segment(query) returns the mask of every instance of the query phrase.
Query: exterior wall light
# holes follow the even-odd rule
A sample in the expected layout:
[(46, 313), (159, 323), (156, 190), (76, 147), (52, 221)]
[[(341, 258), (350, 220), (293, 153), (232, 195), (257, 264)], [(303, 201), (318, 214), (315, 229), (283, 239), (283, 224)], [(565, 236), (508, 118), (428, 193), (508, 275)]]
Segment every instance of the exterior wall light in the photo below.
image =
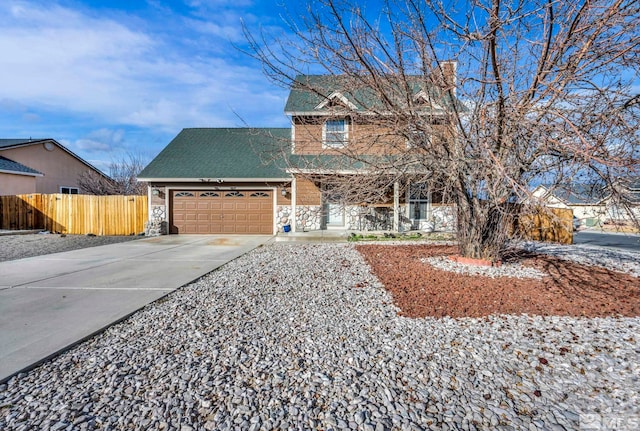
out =
[(284, 186), (281, 190), (281, 195), (284, 197), (286, 197), (287, 193), (286, 187), (285, 189)]

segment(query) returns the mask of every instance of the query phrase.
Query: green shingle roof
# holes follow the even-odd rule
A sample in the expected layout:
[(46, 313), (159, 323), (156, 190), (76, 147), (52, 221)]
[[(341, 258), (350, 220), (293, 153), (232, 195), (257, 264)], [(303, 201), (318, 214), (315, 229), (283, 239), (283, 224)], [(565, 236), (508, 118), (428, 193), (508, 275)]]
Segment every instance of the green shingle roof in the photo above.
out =
[(42, 174), (41, 172), (2, 156), (0, 156), (0, 171), (6, 171), (36, 176), (41, 176)]
[(171, 179), (242, 179), (266, 179), (287, 178), (291, 176), (282, 169), (283, 165), (271, 161), (278, 156), (278, 150), (289, 144), (291, 137), (290, 128), (188, 128), (182, 130), (143, 170), (139, 175), (139, 179), (148, 180)]
[[(386, 104), (382, 102), (380, 94), (362, 83), (355, 78), (344, 75), (298, 75), (294, 81), (285, 106), (285, 114), (317, 113), (329, 109), (317, 107), (332, 97), (338, 94), (343, 97), (360, 112), (373, 111), (386, 111)], [(393, 99), (398, 108), (405, 105), (407, 96), (413, 97), (422, 92), (429, 96), (430, 100), (446, 109), (452, 105), (451, 97), (436, 86), (428, 84), (425, 80), (418, 76), (407, 77), (408, 93), (400, 85), (390, 84), (386, 91), (388, 97)], [(456, 101), (461, 110), (462, 104)]]

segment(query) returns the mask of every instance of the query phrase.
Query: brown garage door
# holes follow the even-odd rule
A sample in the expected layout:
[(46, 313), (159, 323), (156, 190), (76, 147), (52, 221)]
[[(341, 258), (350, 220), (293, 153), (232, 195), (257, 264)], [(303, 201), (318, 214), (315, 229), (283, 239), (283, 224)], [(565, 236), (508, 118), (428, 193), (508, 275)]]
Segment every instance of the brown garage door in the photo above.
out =
[(190, 234), (273, 234), (273, 191), (251, 191), (244, 190), (240, 191), (172, 191), (172, 206), (171, 233)]

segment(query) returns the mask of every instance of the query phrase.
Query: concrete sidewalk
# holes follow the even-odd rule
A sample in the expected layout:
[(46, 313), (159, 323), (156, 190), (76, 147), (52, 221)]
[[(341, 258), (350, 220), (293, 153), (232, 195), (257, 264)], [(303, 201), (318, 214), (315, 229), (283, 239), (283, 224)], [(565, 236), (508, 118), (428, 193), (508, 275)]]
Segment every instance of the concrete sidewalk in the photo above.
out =
[(21, 371), (32, 367), (117, 322), (150, 303), (264, 243), (271, 241), (272, 236), (231, 236), (171, 235), (83, 249), (0, 263), (0, 382)]

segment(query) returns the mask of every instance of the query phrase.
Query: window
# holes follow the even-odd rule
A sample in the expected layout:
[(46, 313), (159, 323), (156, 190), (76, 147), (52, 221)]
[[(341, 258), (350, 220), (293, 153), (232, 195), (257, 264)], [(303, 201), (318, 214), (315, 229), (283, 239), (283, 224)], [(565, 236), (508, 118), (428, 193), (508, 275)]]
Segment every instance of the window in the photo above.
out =
[(201, 192), (198, 197), (205, 198), (209, 197), (207, 198), (219, 197), (219, 194), (215, 192)]
[(407, 148), (418, 148), (427, 149), (431, 144), (431, 138), (430, 134), (427, 130), (419, 129), (414, 126), (409, 129), (407, 136)]
[(175, 197), (194, 197), (195, 195), (193, 193), (189, 192), (176, 192), (175, 195)]
[(429, 216), (429, 209), (430, 205), (429, 192), (426, 184), (422, 183), (411, 184), (409, 194), (409, 218), (415, 220), (428, 220)]
[(60, 193), (63, 194), (79, 194), (79, 188), (75, 187), (61, 186), (60, 189)]
[(250, 197), (269, 197), (269, 194), (264, 192), (255, 192), (250, 195)]
[(330, 148), (340, 148), (346, 146), (348, 142), (348, 123), (347, 119), (335, 119), (333, 120), (328, 120), (324, 123), (323, 132), (323, 146)]
[(225, 197), (244, 197), (244, 194), (241, 193), (236, 191), (232, 191), (225, 194)]

